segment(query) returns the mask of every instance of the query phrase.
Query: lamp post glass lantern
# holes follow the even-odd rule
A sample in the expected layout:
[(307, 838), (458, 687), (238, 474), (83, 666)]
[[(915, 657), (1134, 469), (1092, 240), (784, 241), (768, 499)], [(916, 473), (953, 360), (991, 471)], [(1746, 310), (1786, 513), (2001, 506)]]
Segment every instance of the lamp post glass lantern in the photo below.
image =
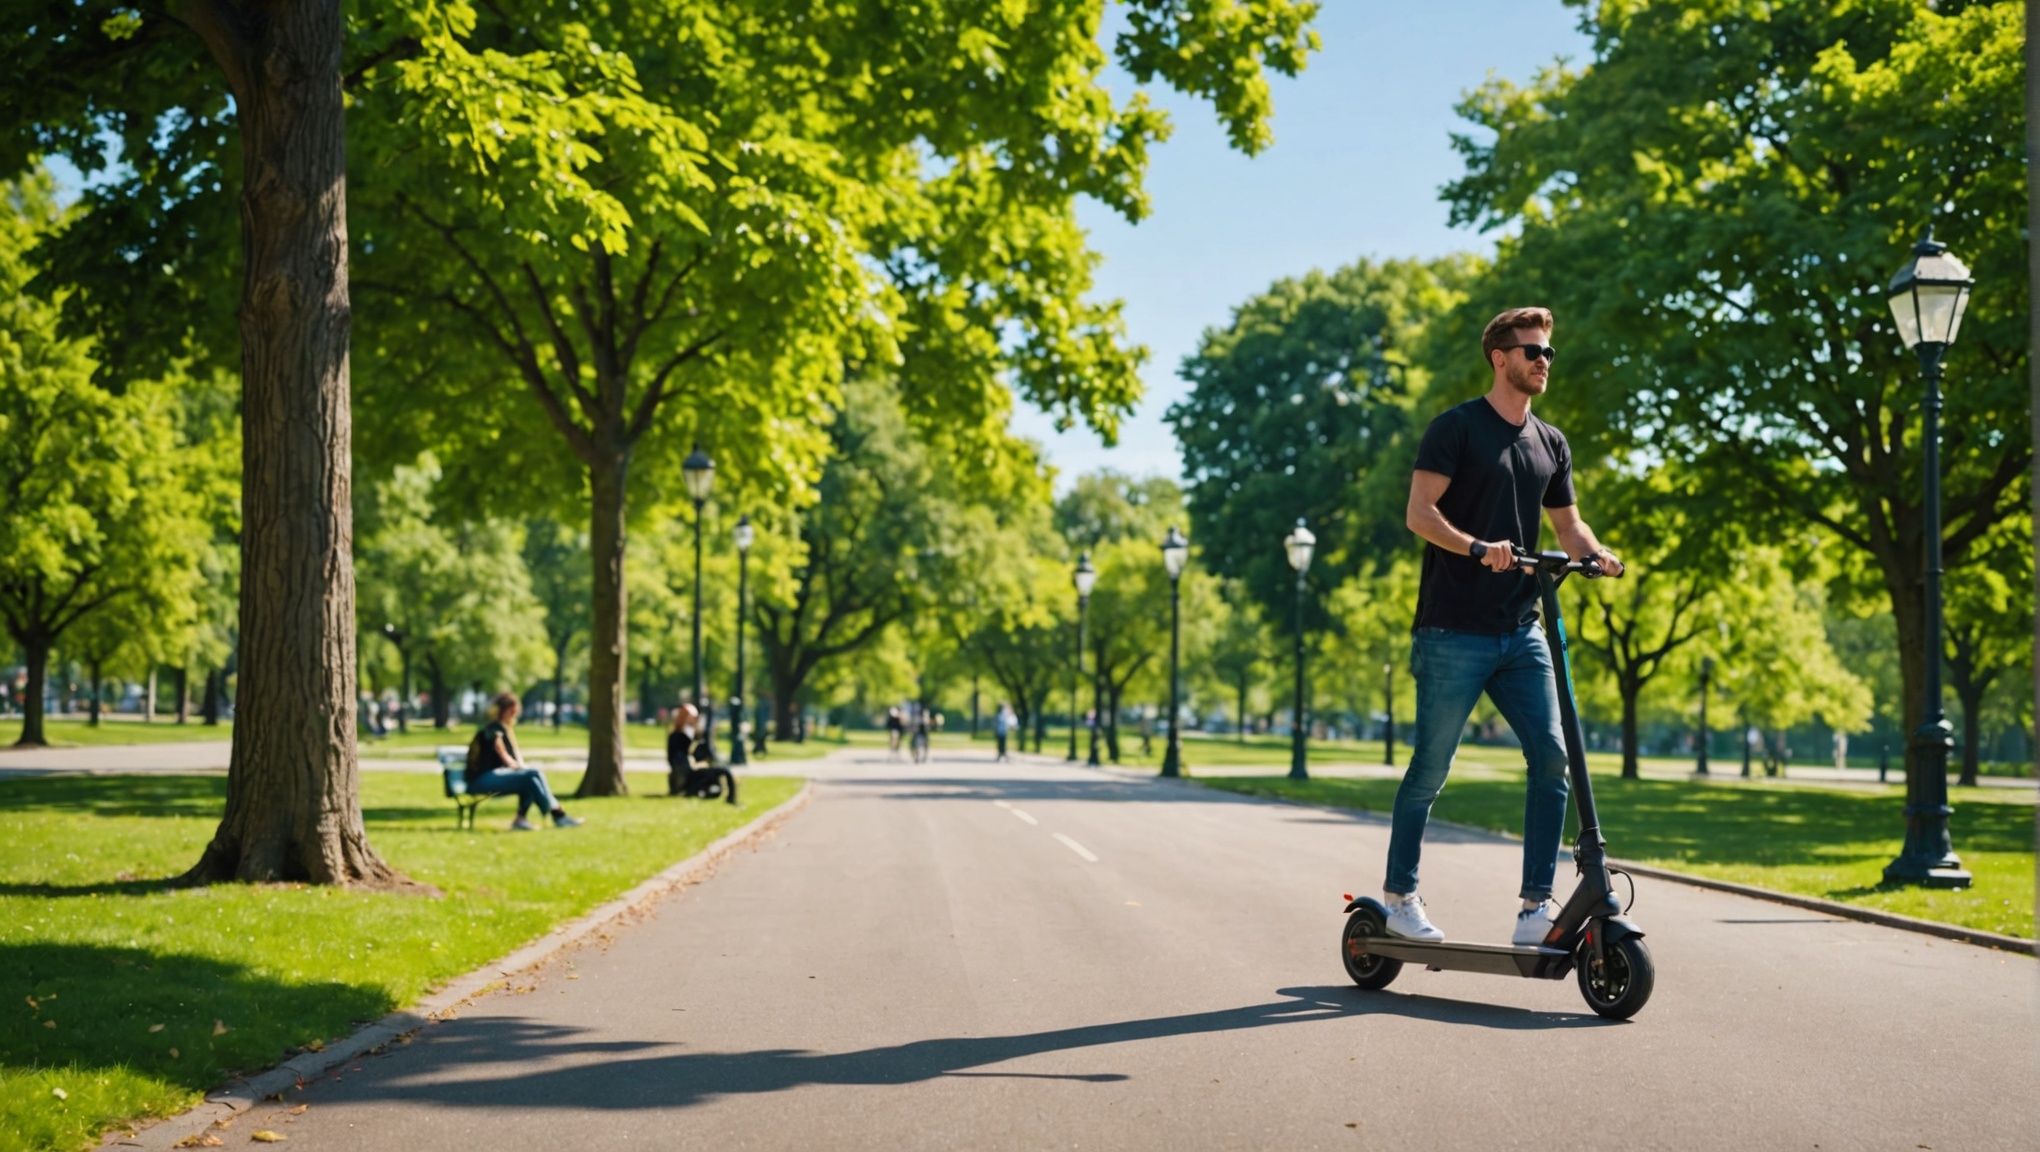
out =
[(684, 480), (694, 511), (693, 537), (694, 549), (694, 572), (691, 621), (692, 643), (692, 702), (702, 718), (703, 728), (700, 738), (707, 746), (712, 761), (714, 755), (712, 739), (712, 715), (706, 700), (702, 623), (702, 528), (703, 510), (712, 493), (715, 465), (697, 442), (682, 466)]
[(1070, 684), (1071, 724), (1067, 760), (1074, 763), (1078, 758), (1078, 728), (1080, 723), (1079, 684), (1082, 676), (1084, 651), (1087, 641), (1086, 628), (1088, 600), (1098, 578), (1087, 551), (1081, 555), (1073, 573), (1073, 583), (1078, 594), (1079, 617), (1076, 649)]
[(1181, 776), (1182, 766), (1179, 727), (1180, 717), (1180, 580), (1189, 556), (1189, 541), (1172, 524), (1161, 546), (1164, 565), (1171, 584), (1171, 611), (1168, 733), (1161, 773), (1165, 777)]
[(1304, 610), (1308, 568), (1314, 552), (1315, 536), (1307, 527), (1304, 518), (1299, 518), (1294, 529), (1284, 538), (1283, 544), (1289, 564), (1296, 572), (1294, 637), (1295, 649), (1295, 676), (1292, 725), (1292, 761), (1289, 778), (1293, 780), (1308, 780), (1306, 713), (1304, 700), (1305, 684)]
[(743, 731), (745, 686), (745, 659), (744, 630), (747, 601), (747, 568), (748, 552), (755, 539), (755, 531), (747, 515), (742, 515), (734, 530), (733, 539), (739, 558), (739, 584), (736, 614), (736, 650), (735, 687), (730, 703), (730, 717), (732, 726), (730, 764), (743, 765), (749, 763)]
[(1899, 336), (1919, 357), (1924, 385), (1923, 456), (1924, 566), (1924, 674), (1919, 726), (1912, 734), (1913, 759), (1907, 774), (1906, 837), (1902, 854), (1884, 869), (1885, 882), (1936, 887), (1968, 887), (1972, 878), (1951, 847), (1946, 772), (1954, 735), (1942, 705), (1941, 656), (1943, 648), (1941, 477), (1939, 434), (1942, 364), (1947, 349), (1956, 339), (1974, 282), (1967, 268), (1929, 233), (1889, 285), (1888, 300)]

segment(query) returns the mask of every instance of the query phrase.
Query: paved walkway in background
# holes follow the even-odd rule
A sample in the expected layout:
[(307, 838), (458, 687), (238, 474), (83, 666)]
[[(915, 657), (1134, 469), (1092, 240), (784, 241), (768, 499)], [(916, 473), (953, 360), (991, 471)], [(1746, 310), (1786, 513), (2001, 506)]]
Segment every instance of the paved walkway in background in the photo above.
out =
[[(1343, 894), (1377, 887), (1387, 840), (1382, 821), (1032, 760), (1002, 766), (963, 752), (917, 767), (858, 750), (798, 766), (817, 781), (815, 802), (771, 838), (597, 948), (572, 953), (383, 1054), (358, 1061), (218, 1133), (233, 1148), (263, 1128), (286, 1134), (293, 1149), (488, 1148), (916, 1149), (2029, 1148), (2040, 1117), (2030, 1085), (2040, 1027), (2040, 968), (2034, 960), (1665, 882), (1640, 881), (1634, 917), (1647, 929), (1659, 976), (1655, 998), (1633, 1022), (1612, 1025), (1587, 1013), (1574, 984), (1408, 969), (1386, 992), (1362, 993), (1345, 979), (1337, 951)], [(1502, 939), (1514, 920), (1518, 845), (1440, 829), (1424, 857), (1424, 888), (1436, 921), (1464, 939)], [(1621, 812), (1602, 813), (1618, 837)]]

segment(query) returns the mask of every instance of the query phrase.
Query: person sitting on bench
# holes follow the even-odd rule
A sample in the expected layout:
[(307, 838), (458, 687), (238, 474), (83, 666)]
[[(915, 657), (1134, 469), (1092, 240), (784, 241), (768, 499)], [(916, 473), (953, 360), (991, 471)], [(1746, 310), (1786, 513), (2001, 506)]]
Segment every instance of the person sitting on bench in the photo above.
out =
[(509, 827), (517, 832), (536, 829), (526, 816), (533, 806), (549, 813), (556, 827), (567, 828), (581, 825), (583, 820), (569, 816), (556, 801), (541, 771), (525, 766), (517, 752), (513, 730), (521, 706), (516, 696), (505, 691), (493, 698), (489, 712), (490, 720), (477, 734), (469, 748), (466, 781), (470, 795), (515, 794), (518, 798), (518, 814)]
[(675, 712), (667, 746), (669, 769), (669, 795), (712, 799), (720, 797), (733, 804), (737, 802), (737, 785), (729, 769), (713, 766), (710, 756), (710, 744), (698, 738), (702, 725), (700, 712), (690, 703), (683, 703)]

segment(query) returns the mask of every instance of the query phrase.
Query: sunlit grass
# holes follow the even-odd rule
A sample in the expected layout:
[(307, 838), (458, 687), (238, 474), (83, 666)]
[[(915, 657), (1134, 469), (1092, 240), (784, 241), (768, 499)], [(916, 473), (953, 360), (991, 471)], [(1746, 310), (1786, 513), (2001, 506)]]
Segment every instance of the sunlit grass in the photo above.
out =
[[(506, 800), (484, 808), (480, 829), (459, 832), (435, 777), (368, 773), (361, 784), (370, 841), (398, 868), (446, 893), (441, 899), (290, 886), (227, 885), (179, 891), (164, 882), (196, 861), (222, 810), (225, 780), (218, 776), (58, 778), (0, 781), (0, 1150), (83, 1147), (107, 1124), (180, 1110), (231, 1073), (271, 1066), (296, 1048), (338, 1037), (619, 893), (794, 794), (798, 779), (746, 777), (740, 805), (664, 798), (663, 778), (645, 773), (631, 781), (643, 798), (570, 801), (587, 827), (517, 835), (504, 830), (513, 808)], [(564, 794), (575, 782), (555, 778)]]
[[(187, 723), (179, 726), (172, 717), (160, 716), (146, 725), (134, 716), (105, 716), (99, 726), (90, 726), (84, 717), (45, 717), (45, 741), (51, 747), (116, 746), (149, 743), (173, 743), (223, 741), (231, 740), (232, 722), (224, 721), (216, 726), (206, 726), (195, 713)], [(0, 719), (0, 768), (6, 767), (6, 748), (20, 739), (22, 720), (17, 716)]]
[[(1627, 780), (1596, 772), (1594, 783), (1601, 821), (1613, 856), (1715, 878), (1860, 905), (2030, 939), (2034, 934), (2035, 868), (2035, 805), (1984, 788), (1958, 794), (1951, 826), (1957, 852), (1976, 878), (1969, 890), (1940, 890), (1883, 886), (1880, 872), (1903, 847), (1902, 788), (1839, 789), (1761, 781), (1733, 785), (1659, 780)], [(1521, 833), (1523, 801), (1522, 776), (1490, 770), (1454, 774), (1433, 810), (1436, 818), (1509, 833)], [(1205, 786), (1387, 814), (1399, 783), (1396, 779), (1317, 778), (1300, 784), (1276, 777), (1206, 777), (1198, 779)]]

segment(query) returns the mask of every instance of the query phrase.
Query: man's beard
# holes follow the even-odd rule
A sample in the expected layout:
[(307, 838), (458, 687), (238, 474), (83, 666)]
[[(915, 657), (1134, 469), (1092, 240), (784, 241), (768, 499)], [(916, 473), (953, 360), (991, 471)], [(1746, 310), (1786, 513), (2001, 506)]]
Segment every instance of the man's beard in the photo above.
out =
[(1538, 380), (1527, 362), (1520, 366), (1512, 365), (1505, 377), (1512, 388), (1520, 394), (1530, 397), (1542, 395), (1546, 389), (1548, 380)]

